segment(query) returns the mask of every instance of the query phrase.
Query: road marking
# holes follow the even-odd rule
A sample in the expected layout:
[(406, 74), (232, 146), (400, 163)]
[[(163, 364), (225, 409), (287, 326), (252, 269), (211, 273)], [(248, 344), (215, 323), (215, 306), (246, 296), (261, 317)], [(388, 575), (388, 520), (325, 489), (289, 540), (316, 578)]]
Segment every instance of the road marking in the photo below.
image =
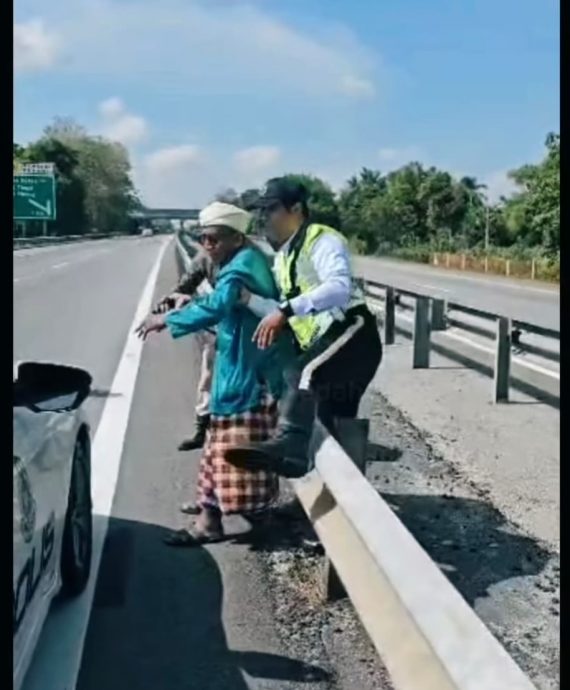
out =
[(51, 266), (51, 267), (53, 270), (57, 270), (66, 266), (69, 265), (69, 262), (63, 262), (56, 264)]
[(416, 283), (416, 285), (432, 290), (433, 290), (446, 293), (450, 293), (451, 291), (452, 290), (441, 288), (443, 287), (433, 285), (420, 283)]
[[(511, 356), (511, 362), (535, 371), (541, 374), (560, 381), (560, 374), (553, 370), (541, 366), (515, 356)], [(465, 337), (453, 332), (445, 332), (444, 335), (475, 348), (494, 355), (495, 351), (477, 343)]]
[[(560, 373), (533, 363), (516, 356), (511, 356), (511, 362), (517, 364), (518, 366), (525, 367), (536, 372), (559, 381), (560, 379)], [(488, 354), (495, 355), (494, 349), (489, 348), (457, 333), (448, 330), (439, 332), (443, 336), (463, 343), (473, 348), (484, 352)], [(403, 314), (397, 313), (396, 317), (411, 324), (414, 324), (414, 318)], [(375, 307), (375, 311), (382, 311), (379, 307)]]
[(47, 620), (33, 661), (23, 687), (27, 690), (74, 690), (78, 679), (89, 618), (92, 606), (100, 563), (119, 474), (123, 447), (144, 343), (134, 333), (135, 328), (151, 309), (154, 290), (161, 263), (169, 240), (162, 245), (148, 277), (135, 313), (121, 358), (92, 444), (92, 492), (94, 520), (93, 525), (93, 553), (91, 577), (84, 593), (78, 599), (54, 607)]

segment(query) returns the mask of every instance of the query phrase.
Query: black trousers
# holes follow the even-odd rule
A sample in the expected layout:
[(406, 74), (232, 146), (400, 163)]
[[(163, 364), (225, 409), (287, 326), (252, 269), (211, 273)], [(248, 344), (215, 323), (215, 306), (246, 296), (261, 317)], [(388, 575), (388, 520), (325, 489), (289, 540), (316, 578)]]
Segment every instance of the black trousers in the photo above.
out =
[[(285, 370), (284, 375), (287, 389), (281, 403), (281, 416), (285, 426), (291, 426), (309, 431), (313, 426), (315, 412), (323, 424), (332, 432), (334, 417), (356, 418), (361, 398), (373, 378), (382, 359), (382, 345), (375, 317), (363, 304), (348, 311), (344, 321), (335, 321), (324, 335), (309, 348), (301, 353), (294, 363)], [(308, 397), (316, 403), (311, 410)]]

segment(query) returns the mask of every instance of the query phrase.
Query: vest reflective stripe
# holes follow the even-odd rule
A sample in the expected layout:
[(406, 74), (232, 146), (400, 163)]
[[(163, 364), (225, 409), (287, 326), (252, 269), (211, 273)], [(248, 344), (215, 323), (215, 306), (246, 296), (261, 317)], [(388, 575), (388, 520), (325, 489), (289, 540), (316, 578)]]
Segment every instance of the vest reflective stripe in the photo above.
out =
[[(318, 287), (321, 283), (312, 263), (310, 255), (313, 246), (317, 239), (326, 233), (335, 235), (344, 243), (347, 243), (342, 234), (330, 227), (314, 223), (307, 228), (305, 239), (297, 257), (296, 268), (296, 285), (299, 294), (304, 294)], [(344, 319), (344, 311), (336, 308), (321, 313), (304, 316), (294, 316), (289, 319), (289, 323), (295, 334), (302, 349), (306, 349), (326, 332), (334, 321)], [(291, 285), (291, 268), (295, 253), (287, 255), (283, 252), (278, 252), (274, 263), (276, 279), (282, 296), (286, 297), (295, 286)], [(363, 292), (353, 280), (348, 309), (365, 303)]]

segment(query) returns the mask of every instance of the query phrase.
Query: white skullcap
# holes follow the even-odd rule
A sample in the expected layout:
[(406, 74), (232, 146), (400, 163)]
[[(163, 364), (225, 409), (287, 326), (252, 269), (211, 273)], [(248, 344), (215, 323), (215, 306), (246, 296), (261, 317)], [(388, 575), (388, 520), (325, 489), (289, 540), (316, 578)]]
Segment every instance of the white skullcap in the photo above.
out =
[(251, 218), (251, 214), (244, 210), (234, 205), (222, 202), (213, 202), (204, 208), (199, 215), (199, 224), (202, 228), (214, 226), (225, 226), (231, 228), (240, 233), (245, 234)]

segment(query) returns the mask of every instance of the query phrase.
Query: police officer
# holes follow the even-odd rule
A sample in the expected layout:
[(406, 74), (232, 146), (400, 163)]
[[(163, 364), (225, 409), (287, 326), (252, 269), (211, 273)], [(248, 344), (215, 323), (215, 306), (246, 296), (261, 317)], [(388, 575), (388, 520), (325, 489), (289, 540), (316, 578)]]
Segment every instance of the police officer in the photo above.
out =
[(242, 300), (255, 314), (263, 317), (254, 335), (259, 348), (267, 348), (287, 325), (293, 330), (300, 348), (296, 362), (284, 372), (287, 389), (280, 406), (280, 416), (276, 436), (262, 443), (233, 448), (227, 451), (226, 458), (231, 464), (252, 468), (269, 468), (284, 476), (299, 477), (308, 471), (308, 447), (316, 414), (333, 434), (335, 417), (356, 418), (362, 395), (373, 378), (382, 358), (382, 347), (375, 318), (366, 305), (363, 293), (352, 278), (350, 255), (345, 238), (333, 228), (311, 221), (307, 202), (308, 194), (304, 186), (287, 178), (274, 178), (268, 182), (258, 204), (271, 242), (280, 247), (275, 257), (274, 270), (283, 300), (279, 303), (243, 291)]

